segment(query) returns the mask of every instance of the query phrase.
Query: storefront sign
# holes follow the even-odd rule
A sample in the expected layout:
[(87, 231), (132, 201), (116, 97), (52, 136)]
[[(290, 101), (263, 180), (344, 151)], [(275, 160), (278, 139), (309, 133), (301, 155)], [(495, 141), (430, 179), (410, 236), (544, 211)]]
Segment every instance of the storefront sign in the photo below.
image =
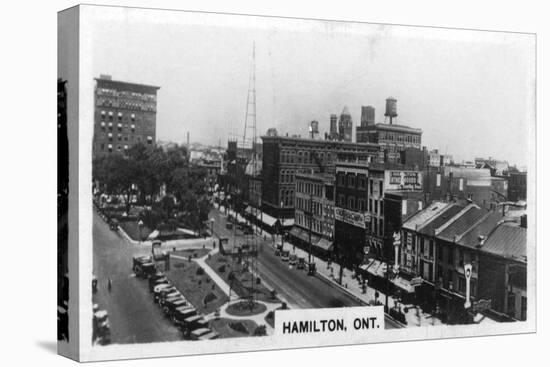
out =
[(356, 212), (341, 208), (334, 208), (335, 219), (361, 228), (366, 229), (366, 222), (370, 222), (370, 218), (368, 215)]

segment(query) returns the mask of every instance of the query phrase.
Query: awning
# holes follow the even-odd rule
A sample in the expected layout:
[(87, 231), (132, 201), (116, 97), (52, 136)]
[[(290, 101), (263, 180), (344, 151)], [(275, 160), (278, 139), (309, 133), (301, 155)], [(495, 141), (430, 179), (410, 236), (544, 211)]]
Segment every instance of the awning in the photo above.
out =
[[(290, 234), (293, 236), (307, 243), (309, 243), (310, 239), (309, 231), (296, 226), (295, 226), (291, 228)], [(312, 233), (311, 236), (311, 243), (314, 245), (318, 243), (320, 239), (321, 238), (317, 235)]]
[(292, 227), (294, 224), (294, 218), (290, 218), (292, 219), (285, 219), (282, 223), (283, 227)]
[(408, 293), (414, 293), (415, 289), (415, 287), (411, 285), (411, 283), (407, 280), (403, 278), (399, 277), (395, 277), (397, 278), (392, 279), (392, 283), (393, 283), (399, 288), (404, 291)]
[(261, 213), (257, 214), (257, 216), (258, 220), (259, 219), (265, 224), (270, 227), (273, 227), (277, 221), (277, 219), (265, 213)]
[(314, 244), (316, 246), (324, 250), (325, 251), (331, 251), (333, 246), (333, 242), (328, 240), (324, 238), (321, 238), (318, 242)]
[(385, 274), (386, 264), (380, 261), (376, 260), (372, 260), (366, 267), (366, 271), (375, 276), (383, 278), (385, 277)]

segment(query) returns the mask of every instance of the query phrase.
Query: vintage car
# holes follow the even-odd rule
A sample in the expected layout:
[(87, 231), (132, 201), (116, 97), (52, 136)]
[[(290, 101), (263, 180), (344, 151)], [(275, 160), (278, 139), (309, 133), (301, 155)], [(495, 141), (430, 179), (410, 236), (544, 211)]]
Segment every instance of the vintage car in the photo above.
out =
[(208, 340), (217, 339), (221, 336), (217, 333), (218, 332), (212, 331), (209, 333), (205, 334), (201, 336), (200, 336), (198, 340)]
[(281, 252), (281, 260), (284, 261), (289, 261), (290, 253), (288, 250), (285, 250)]
[(212, 330), (208, 328), (200, 328), (192, 331), (191, 331), (190, 335), (190, 339), (193, 340), (199, 340), (200, 337), (207, 334), (212, 332)]

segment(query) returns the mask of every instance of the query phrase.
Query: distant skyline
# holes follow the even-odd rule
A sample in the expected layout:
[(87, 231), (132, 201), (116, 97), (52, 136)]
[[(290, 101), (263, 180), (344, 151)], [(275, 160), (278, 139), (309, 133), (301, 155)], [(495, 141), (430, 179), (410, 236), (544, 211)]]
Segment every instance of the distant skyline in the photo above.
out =
[(458, 161), (490, 156), (527, 167), (530, 129), (534, 130), (534, 35), (369, 24), (225, 15), (112, 8), (109, 14), (92, 22), (93, 40), (92, 78), (107, 73), (112, 79), (161, 86), (158, 92), (157, 139), (183, 143), (189, 130), (191, 141), (214, 145), (243, 134), (253, 42), (256, 46), (257, 135), (264, 135), (269, 127), (275, 127), (280, 135), (307, 134), (308, 122), (317, 119), (322, 136), (329, 128), (330, 113), (340, 114), (347, 105), (354, 123), (353, 140), (360, 121), (361, 106), (372, 105), (376, 110), (376, 122), (384, 122), (385, 98), (396, 97), (398, 116), (394, 123), (423, 129), (422, 145), (450, 154)]

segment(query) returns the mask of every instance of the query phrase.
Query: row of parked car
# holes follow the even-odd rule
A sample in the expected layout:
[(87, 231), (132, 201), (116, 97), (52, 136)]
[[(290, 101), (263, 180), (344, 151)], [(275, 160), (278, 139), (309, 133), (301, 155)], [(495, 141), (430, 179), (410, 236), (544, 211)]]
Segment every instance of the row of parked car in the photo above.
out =
[(152, 293), (154, 302), (157, 303), (164, 313), (182, 332), (185, 339), (198, 340), (206, 340), (219, 338), (219, 334), (209, 328), (209, 324), (203, 315), (199, 315), (197, 311), (177, 289), (166, 276), (163, 272), (157, 270), (152, 258), (148, 256), (133, 257), (133, 269), (137, 277), (148, 279), (149, 290)]

